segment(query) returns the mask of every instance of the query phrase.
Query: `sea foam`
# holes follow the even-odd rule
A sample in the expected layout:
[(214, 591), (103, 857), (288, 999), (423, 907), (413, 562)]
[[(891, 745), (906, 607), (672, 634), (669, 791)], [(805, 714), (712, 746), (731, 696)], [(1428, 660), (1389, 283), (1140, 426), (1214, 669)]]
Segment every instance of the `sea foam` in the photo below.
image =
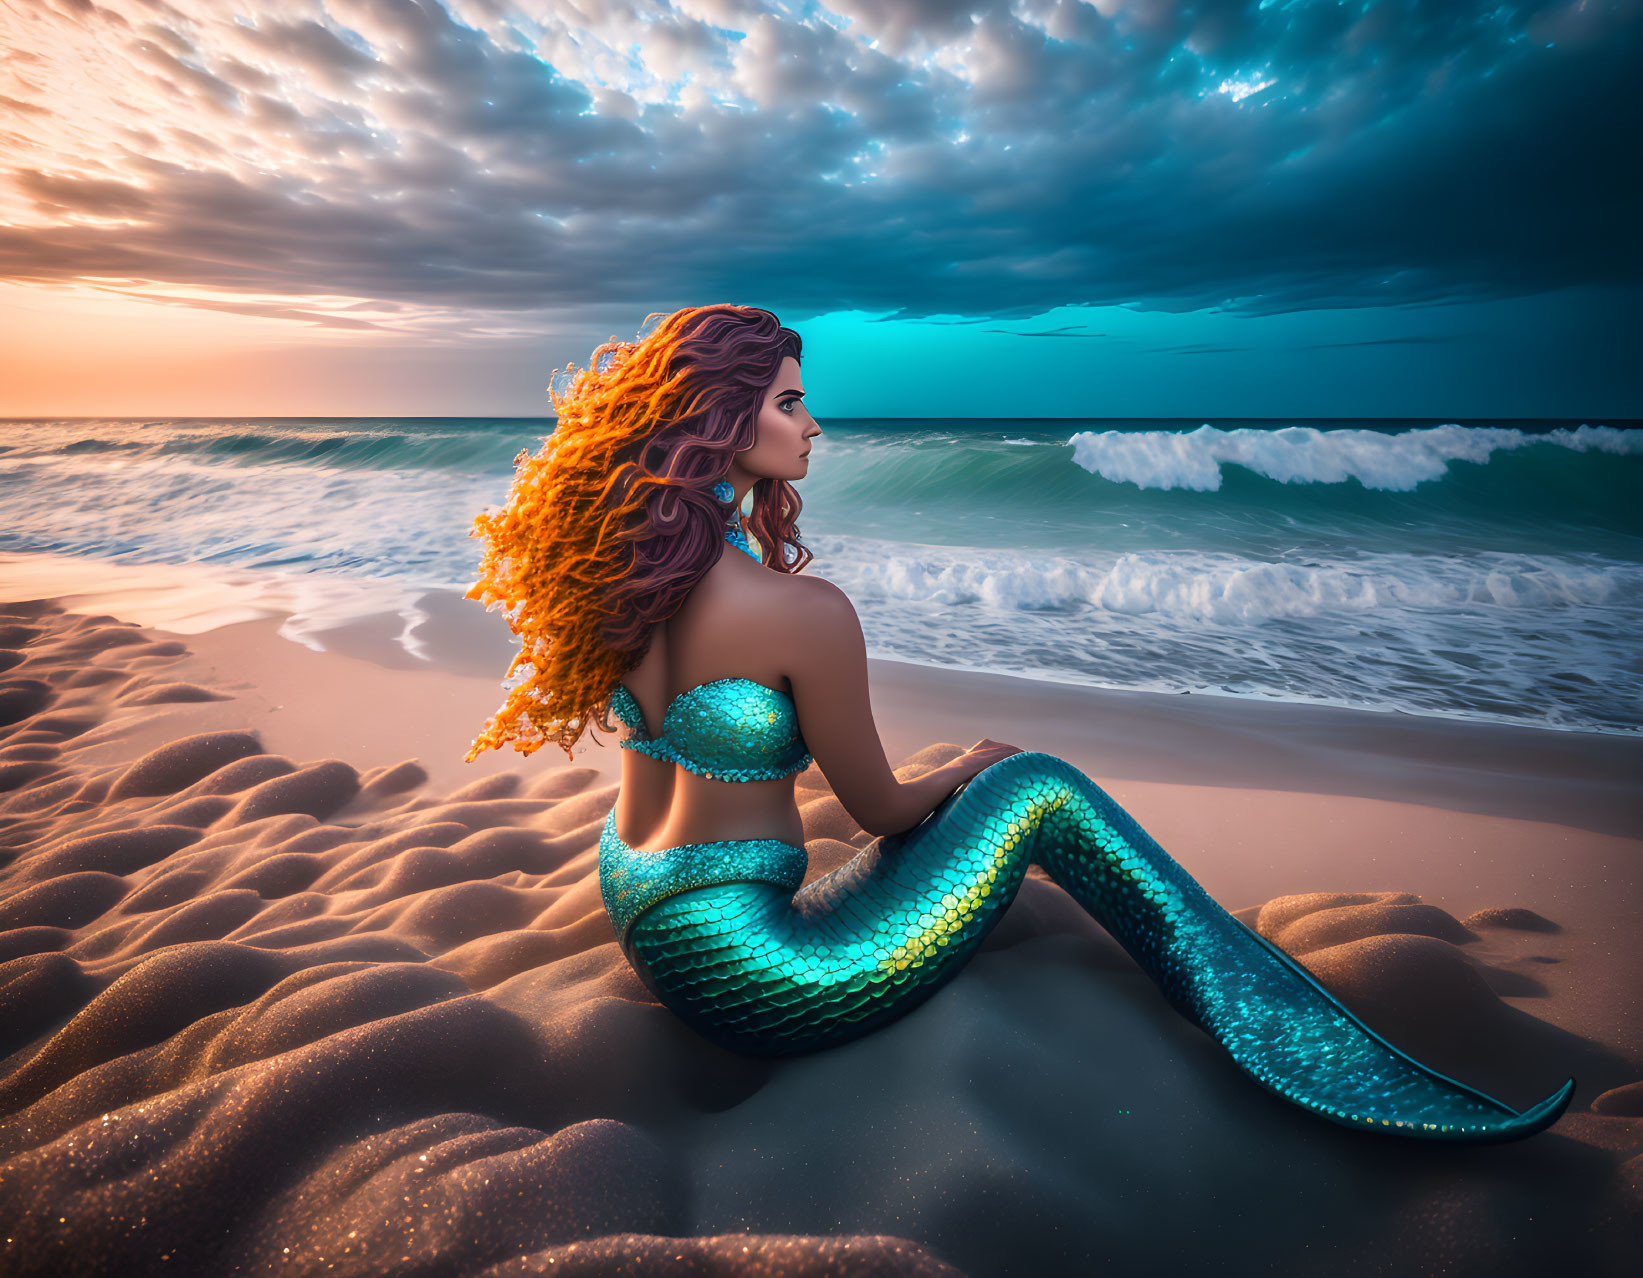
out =
[(1389, 434), (1365, 429), (1295, 426), (1272, 430), (1241, 428), (1224, 430), (1206, 424), (1190, 432), (1144, 431), (1078, 432), (1069, 439), (1076, 464), (1113, 482), (1131, 483), (1143, 488), (1219, 491), (1223, 465), (1233, 464), (1282, 483), (1341, 483), (1353, 478), (1367, 488), (1400, 491), (1443, 477), (1452, 462), (1486, 463), (1495, 452), (1545, 445), (1585, 452), (1591, 450), (1634, 456), (1643, 455), (1643, 431), (1584, 425), (1532, 434), (1513, 428), (1443, 425)]
[(1344, 561), (1300, 553), (1273, 563), (1217, 552), (1169, 551), (1104, 555), (1095, 550), (1085, 557), (1031, 555), (1005, 550), (913, 545), (850, 537), (822, 537), (814, 547), (826, 556), (831, 576), (855, 596), (945, 605), (972, 605), (1025, 612), (1093, 609), (1132, 616), (1164, 614), (1183, 619), (1254, 623), (1275, 618), (1476, 607), (1536, 610), (1629, 603), (1643, 606), (1643, 567), (1605, 562), (1584, 563), (1567, 557), (1483, 552), (1465, 556), (1359, 553)]

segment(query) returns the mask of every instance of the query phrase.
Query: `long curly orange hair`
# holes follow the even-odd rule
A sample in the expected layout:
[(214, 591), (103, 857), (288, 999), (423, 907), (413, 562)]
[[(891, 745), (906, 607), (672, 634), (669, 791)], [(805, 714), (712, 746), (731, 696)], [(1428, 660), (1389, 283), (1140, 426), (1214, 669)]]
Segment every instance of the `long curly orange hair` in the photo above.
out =
[[(507, 744), (527, 756), (551, 740), (567, 753), (592, 725), (610, 733), (609, 700), (619, 679), (643, 657), (656, 624), (672, 615), (726, 548), (723, 531), (734, 507), (713, 496), (714, 485), (726, 478), (733, 456), (756, 443), (756, 414), (785, 357), (801, 358), (801, 338), (765, 309), (713, 304), (652, 317), (633, 343), (613, 338), (596, 349), (586, 370), (570, 365), (549, 387), (558, 423), (535, 455), (520, 452), (506, 506), (479, 514), (471, 535), (486, 542), (478, 579), (466, 595), (501, 610), (522, 645), (505, 675), (506, 700), (474, 741), (465, 759)], [(754, 506), (742, 525), (758, 541), (766, 566), (796, 574), (814, 557), (800, 541), (796, 520), (802, 504), (790, 482), (760, 477), (753, 486)]]

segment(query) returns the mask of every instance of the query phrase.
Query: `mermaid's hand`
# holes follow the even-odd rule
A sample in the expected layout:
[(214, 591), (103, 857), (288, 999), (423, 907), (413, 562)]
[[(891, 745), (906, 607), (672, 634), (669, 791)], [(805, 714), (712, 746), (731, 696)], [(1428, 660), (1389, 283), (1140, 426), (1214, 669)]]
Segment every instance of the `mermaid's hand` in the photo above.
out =
[(1024, 752), (1021, 748), (990, 739), (984, 738), (952, 762), (963, 773), (966, 781), (995, 763), (1011, 755)]

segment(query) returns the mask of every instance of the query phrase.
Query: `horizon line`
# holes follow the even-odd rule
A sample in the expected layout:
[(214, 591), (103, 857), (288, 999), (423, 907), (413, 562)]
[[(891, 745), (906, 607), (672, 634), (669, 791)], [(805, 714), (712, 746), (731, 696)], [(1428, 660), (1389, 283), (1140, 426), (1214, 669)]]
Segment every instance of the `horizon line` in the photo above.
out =
[[(830, 415), (826, 420), (836, 422), (880, 421), (942, 421), (946, 422), (1187, 421), (1209, 418), (1225, 422), (1272, 421), (1330, 421), (1389, 422), (1439, 420), (1458, 422), (1565, 422), (1585, 418), (1643, 426), (1643, 417), (1582, 413), (1512, 417), (1497, 415), (1467, 416), (1456, 414), (1431, 413), (1415, 415), (1381, 416), (1366, 415), (1274, 414), (1237, 416), (1217, 414), (1158, 415), (1137, 414), (1111, 415), (1017, 416), (964, 417), (952, 415), (898, 416), (879, 414), (860, 416)], [(532, 421), (557, 422), (557, 416), (484, 413), (448, 414), (269, 414), (241, 413), (218, 415), (148, 413), (142, 414), (43, 414), (0, 416), (0, 423), (55, 421), (134, 421), (150, 419), (216, 422), (248, 419), (268, 421), (328, 421), (355, 420), (443, 421), (482, 419), (500, 421)]]

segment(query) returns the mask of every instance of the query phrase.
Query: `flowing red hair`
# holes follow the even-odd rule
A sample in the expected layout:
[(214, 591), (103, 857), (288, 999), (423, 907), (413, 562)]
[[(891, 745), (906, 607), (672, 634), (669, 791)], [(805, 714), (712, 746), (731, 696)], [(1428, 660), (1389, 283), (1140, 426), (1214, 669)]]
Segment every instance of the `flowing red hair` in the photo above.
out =
[[(466, 760), (507, 744), (527, 756), (551, 740), (567, 753), (592, 725), (610, 733), (609, 698), (621, 676), (642, 659), (655, 626), (673, 614), (726, 548), (724, 529), (734, 509), (712, 494), (736, 454), (755, 444), (757, 412), (785, 357), (801, 358), (801, 339), (767, 310), (712, 304), (667, 314), (632, 343), (613, 339), (595, 349), (588, 369), (565, 369), (566, 393), (549, 387), (558, 423), (535, 455), (520, 452), (506, 505), (478, 515), (471, 535), (485, 542), (479, 577), (466, 596), (500, 609), (522, 645), (506, 674), (507, 698), (473, 743)], [(762, 477), (753, 484), (754, 508), (742, 523), (760, 545), (764, 564), (796, 574), (814, 557), (799, 539), (800, 497), (791, 482)]]

